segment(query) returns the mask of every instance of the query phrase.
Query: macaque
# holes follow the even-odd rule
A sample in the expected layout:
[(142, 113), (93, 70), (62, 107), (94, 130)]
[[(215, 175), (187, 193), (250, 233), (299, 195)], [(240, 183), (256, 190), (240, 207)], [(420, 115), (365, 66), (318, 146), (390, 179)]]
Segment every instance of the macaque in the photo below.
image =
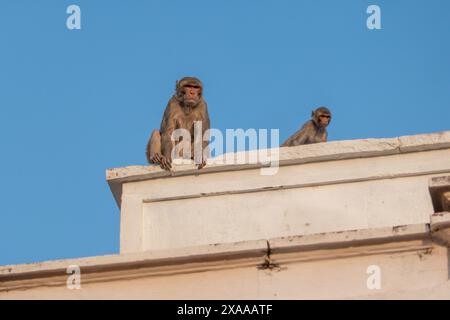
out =
[[(162, 121), (160, 126), (160, 130), (153, 131), (147, 145), (146, 154), (149, 163), (160, 165), (162, 169), (169, 170), (172, 168), (172, 150), (179, 143), (181, 143), (182, 137), (177, 141), (172, 141), (172, 133), (177, 129), (185, 129), (190, 132), (191, 140), (191, 159), (194, 159), (194, 122), (201, 121), (202, 129), (200, 141), (202, 141), (202, 155), (209, 142), (203, 140), (203, 136), (206, 130), (210, 129), (210, 121), (206, 102), (203, 97), (203, 85), (199, 79), (192, 77), (186, 77), (176, 82), (176, 89), (175, 93), (169, 101), (164, 113)], [(198, 167), (200, 170), (206, 163), (206, 159), (202, 156), (202, 162)]]
[(323, 142), (327, 142), (327, 138), (328, 136), (326, 127), (330, 124), (332, 115), (329, 109), (325, 107), (321, 107), (312, 112), (311, 120), (307, 121), (300, 130), (299, 130), (286, 140), (281, 146), (281, 147), (302, 145), (306, 144), (310, 144)]

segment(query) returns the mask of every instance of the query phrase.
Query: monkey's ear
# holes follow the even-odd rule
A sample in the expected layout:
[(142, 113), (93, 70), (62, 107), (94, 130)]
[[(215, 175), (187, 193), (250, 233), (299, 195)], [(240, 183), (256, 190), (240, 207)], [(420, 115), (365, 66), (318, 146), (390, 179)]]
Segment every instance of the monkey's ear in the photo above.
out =
[(314, 117), (315, 115), (315, 111), (313, 110), (311, 114), (311, 117)]
[(176, 80), (176, 89), (178, 89), (179, 85), (179, 80)]

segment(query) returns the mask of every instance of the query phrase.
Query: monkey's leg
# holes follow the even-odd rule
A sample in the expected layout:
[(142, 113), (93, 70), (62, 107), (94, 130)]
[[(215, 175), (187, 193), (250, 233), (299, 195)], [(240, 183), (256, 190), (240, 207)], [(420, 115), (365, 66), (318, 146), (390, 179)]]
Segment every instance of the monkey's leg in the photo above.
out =
[(162, 140), (161, 135), (159, 130), (154, 130), (148, 144), (147, 149), (147, 156), (149, 163), (158, 164), (160, 165), (162, 169), (166, 170), (170, 170), (171, 168), (171, 161), (169, 157), (169, 159), (163, 155), (162, 154)]
[(151, 137), (147, 145), (146, 156), (147, 154), (147, 159), (149, 163), (160, 164), (162, 159), (161, 158), (161, 136), (159, 130), (153, 130)]
[(172, 151), (174, 147), (174, 144), (171, 138), (172, 132), (165, 132), (161, 137), (161, 147), (162, 151), (161, 160), (160, 164), (163, 169), (168, 170), (170, 171), (172, 167)]
[(202, 146), (202, 162), (198, 167), (198, 169), (201, 169), (206, 166), (207, 162), (207, 159), (211, 156), (210, 154), (209, 143), (211, 142), (207, 141), (203, 141)]

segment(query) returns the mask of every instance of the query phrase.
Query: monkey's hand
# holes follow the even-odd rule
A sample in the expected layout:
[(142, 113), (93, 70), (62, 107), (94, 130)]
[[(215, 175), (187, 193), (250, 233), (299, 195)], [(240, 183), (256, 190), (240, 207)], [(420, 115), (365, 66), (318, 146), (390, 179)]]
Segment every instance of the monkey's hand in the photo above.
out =
[(160, 165), (162, 169), (170, 171), (172, 167), (172, 161), (170, 157), (168, 157), (161, 155), (161, 160)]
[(199, 170), (206, 166), (206, 160), (207, 160), (203, 155), (202, 159), (202, 163), (200, 163), (197, 167), (198, 171)]
[(206, 161), (204, 160), (203, 159), (202, 163), (197, 166), (198, 171), (199, 170), (206, 166)]
[[(206, 166), (206, 159), (203, 155), (202, 160), (202, 162), (201, 163), (197, 165), (197, 169), (201, 169)], [(196, 165), (198, 163), (195, 158), (193, 154), (191, 157), (191, 161), (192, 159)]]
[(171, 171), (169, 170), (172, 168), (171, 163), (172, 162), (170, 158), (166, 158), (165, 156), (158, 153), (155, 153), (153, 157), (152, 156), (150, 160), (154, 163), (160, 165), (162, 169)]

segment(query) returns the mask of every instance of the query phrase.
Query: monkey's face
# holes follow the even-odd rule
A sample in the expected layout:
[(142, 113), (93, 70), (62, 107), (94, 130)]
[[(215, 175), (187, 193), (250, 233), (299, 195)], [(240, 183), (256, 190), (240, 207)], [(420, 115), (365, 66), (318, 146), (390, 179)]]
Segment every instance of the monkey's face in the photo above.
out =
[(183, 101), (186, 106), (194, 107), (195, 106), (200, 102), (201, 94), (201, 87), (193, 85), (187, 85), (183, 87), (183, 92), (182, 90), (183, 96)]
[(313, 111), (312, 112), (312, 119), (316, 126), (317, 126), (321, 128), (325, 128), (330, 124), (332, 116), (330, 111), (328, 108), (324, 107), (320, 107)]
[(331, 119), (331, 115), (327, 114), (320, 114), (318, 118), (319, 126), (323, 127), (327, 127), (329, 124)]

